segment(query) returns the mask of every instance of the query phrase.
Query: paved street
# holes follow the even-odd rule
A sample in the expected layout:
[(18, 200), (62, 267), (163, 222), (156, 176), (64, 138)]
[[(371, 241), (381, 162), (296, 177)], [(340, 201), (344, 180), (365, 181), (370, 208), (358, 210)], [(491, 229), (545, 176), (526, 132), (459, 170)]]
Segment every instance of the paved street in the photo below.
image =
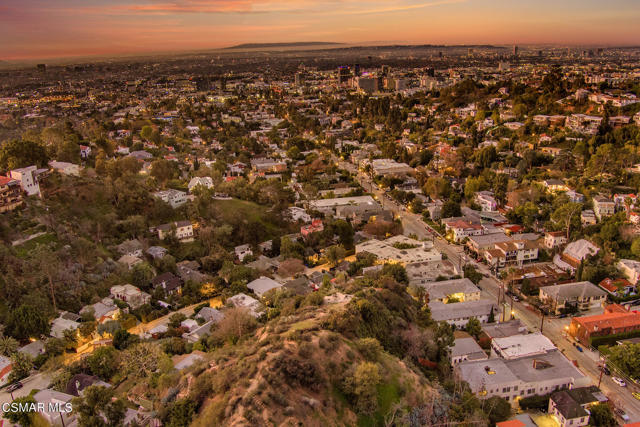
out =
[[(500, 287), (500, 283), (491, 276), (487, 266), (476, 262), (465, 255), (461, 246), (450, 244), (440, 236), (423, 221), (419, 215), (408, 212), (400, 205), (392, 200), (363, 173), (358, 173), (357, 177), (363, 188), (375, 195), (384, 207), (394, 212), (401, 219), (405, 235), (414, 234), (421, 239), (429, 239), (433, 241), (435, 248), (442, 252), (456, 265), (473, 264), (485, 277), (480, 283), (483, 297), (497, 301)], [(565, 335), (565, 328), (570, 322), (570, 318), (561, 319), (552, 317), (546, 317), (542, 328), (543, 332), (563, 353), (569, 360), (576, 361), (580, 370), (592, 380), (593, 384), (597, 385), (600, 378), (599, 355), (586, 348), (581, 353)], [(640, 401), (633, 397), (632, 392), (640, 390), (634, 386), (620, 387), (613, 382), (610, 376), (602, 375), (600, 388), (616, 406), (624, 409), (632, 422), (640, 422)], [(507, 300), (506, 313), (506, 319), (513, 308), (515, 317), (519, 319), (533, 332), (540, 331), (541, 317), (537, 311), (526, 303)], [(338, 161), (340, 167), (356, 173), (354, 166), (342, 161)]]
[[(21, 380), (23, 387), (13, 392), (13, 399), (12, 398), (11, 393), (6, 392), (4, 388), (0, 393), (0, 407), (5, 403), (10, 403), (14, 398), (23, 397), (29, 395), (32, 390), (39, 390), (46, 389), (49, 385), (53, 377), (51, 374), (45, 372), (35, 374)], [(3, 418), (4, 423), (1, 426), (6, 427), (13, 425)]]

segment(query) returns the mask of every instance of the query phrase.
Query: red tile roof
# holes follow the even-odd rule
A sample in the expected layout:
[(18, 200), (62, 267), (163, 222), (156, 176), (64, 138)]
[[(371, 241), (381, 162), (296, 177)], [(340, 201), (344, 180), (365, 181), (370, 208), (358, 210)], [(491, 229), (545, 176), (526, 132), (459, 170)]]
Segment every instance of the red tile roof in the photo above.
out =
[(573, 321), (583, 326), (589, 333), (608, 328), (617, 329), (626, 328), (630, 327), (640, 329), (640, 313), (624, 311), (626, 312), (609, 312), (599, 315), (579, 317), (573, 318)]

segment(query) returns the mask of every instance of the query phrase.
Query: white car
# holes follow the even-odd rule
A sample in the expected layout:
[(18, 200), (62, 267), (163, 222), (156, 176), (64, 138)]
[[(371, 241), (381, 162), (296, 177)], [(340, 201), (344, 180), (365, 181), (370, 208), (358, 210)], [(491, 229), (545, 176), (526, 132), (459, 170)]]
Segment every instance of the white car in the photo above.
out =
[(625, 381), (618, 377), (614, 377), (616, 376), (612, 377), (612, 381), (618, 385), (618, 386), (622, 387), (626, 387), (626, 385)]

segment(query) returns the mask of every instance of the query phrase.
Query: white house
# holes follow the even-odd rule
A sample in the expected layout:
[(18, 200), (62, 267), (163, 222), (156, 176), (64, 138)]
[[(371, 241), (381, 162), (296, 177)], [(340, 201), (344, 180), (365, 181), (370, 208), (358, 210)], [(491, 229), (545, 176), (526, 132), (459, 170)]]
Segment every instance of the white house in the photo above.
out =
[(188, 187), (189, 192), (192, 192), (196, 187), (201, 186), (206, 188), (209, 189), (213, 188), (214, 185), (213, 180), (211, 177), (195, 177), (190, 180)]

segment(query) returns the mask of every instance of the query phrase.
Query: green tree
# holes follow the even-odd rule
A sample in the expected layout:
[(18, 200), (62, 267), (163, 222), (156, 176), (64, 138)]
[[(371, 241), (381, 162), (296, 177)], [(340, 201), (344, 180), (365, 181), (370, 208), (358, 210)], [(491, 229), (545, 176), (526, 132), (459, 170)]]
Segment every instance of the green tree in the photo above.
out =
[(15, 140), (7, 141), (0, 145), (0, 169), (5, 170), (10, 170), (35, 165), (41, 167), (46, 165), (49, 160), (45, 149), (41, 144), (31, 141)]
[(497, 396), (493, 396), (483, 402), (483, 410), (489, 419), (493, 426), (495, 423), (507, 420), (511, 415), (511, 406), (508, 401), (501, 397)]
[(376, 412), (378, 406), (377, 397), (377, 386), (380, 382), (381, 378), (378, 365), (372, 362), (363, 362), (358, 365), (352, 375), (348, 376), (345, 380), (344, 387), (347, 392), (355, 397), (355, 405), (358, 412), (364, 414), (371, 414)]
[(20, 352), (15, 352), (11, 357), (12, 369), (9, 375), (9, 382), (14, 382), (26, 377), (30, 374), (31, 370), (33, 367), (33, 362), (30, 355)]
[(74, 412), (78, 414), (78, 423), (80, 427), (117, 427), (121, 426), (125, 415), (126, 407), (122, 399), (114, 399), (114, 389), (96, 385), (85, 388), (83, 392), (83, 396), (74, 398), (72, 402), (73, 404)]
[(190, 425), (193, 417), (196, 411), (196, 403), (192, 400), (188, 398), (184, 398), (175, 402), (172, 406), (168, 418), (167, 427), (179, 427), (186, 426)]
[(623, 371), (624, 373), (633, 378), (638, 378), (640, 375), (640, 344), (633, 344), (625, 343), (624, 345), (614, 346), (610, 347), (610, 354), (609, 359), (611, 363)]
[(161, 159), (153, 162), (151, 166), (151, 176), (155, 178), (161, 186), (164, 188), (169, 180), (173, 178), (175, 172), (175, 168), (172, 161)]
[(180, 327), (182, 321), (186, 320), (188, 318), (182, 313), (178, 312), (173, 314), (169, 317), (169, 326), (172, 328), (176, 328)]
[(11, 337), (5, 336), (0, 332), (0, 355), (4, 356), (9, 357), (16, 352), (19, 346), (18, 341)]
[(325, 250), (325, 255), (330, 265), (335, 266), (345, 257), (346, 251), (342, 245), (332, 245)]
[(9, 313), (7, 324), (7, 330), (10, 335), (20, 340), (25, 340), (32, 337), (36, 338), (42, 335), (46, 335), (49, 330), (49, 325), (48, 320), (42, 309), (31, 305), (24, 304)]
[(382, 275), (386, 275), (390, 276), (399, 283), (407, 285), (409, 281), (407, 273), (405, 267), (400, 264), (385, 264), (382, 269)]
[(441, 214), (442, 218), (448, 218), (461, 216), (461, 212), (460, 203), (450, 199), (443, 203)]
[(468, 321), (465, 327), (466, 332), (473, 336), (476, 340), (482, 331), (482, 329), (480, 321), (475, 317), (471, 317)]
[(142, 138), (148, 141), (149, 141), (153, 133), (153, 129), (151, 126), (147, 125), (146, 125), (142, 127), (140, 134)]
[(475, 266), (474, 266), (470, 264), (464, 266), (463, 270), (464, 274), (464, 277), (467, 278), (476, 285), (481, 281), (483, 277), (482, 273), (480, 273), (476, 270)]
[[(34, 425), (34, 419), (37, 414), (36, 412), (19, 410), (17, 411), (7, 411), (3, 413), (3, 416), (11, 422), (11, 423), (19, 425), (23, 427), (30, 427)], [(35, 405), (36, 402), (32, 395), (21, 397), (14, 399), (12, 403), (19, 405), (18, 408), (22, 407), (23, 408), (28, 407), (23, 405)]]
[(590, 414), (589, 425), (599, 427), (612, 427), (618, 425), (615, 419), (612, 411), (610, 405), (604, 403), (594, 405), (589, 408)]
[(87, 363), (93, 374), (107, 381), (118, 371), (119, 365), (119, 353), (113, 346), (104, 346), (96, 349), (87, 359)]

